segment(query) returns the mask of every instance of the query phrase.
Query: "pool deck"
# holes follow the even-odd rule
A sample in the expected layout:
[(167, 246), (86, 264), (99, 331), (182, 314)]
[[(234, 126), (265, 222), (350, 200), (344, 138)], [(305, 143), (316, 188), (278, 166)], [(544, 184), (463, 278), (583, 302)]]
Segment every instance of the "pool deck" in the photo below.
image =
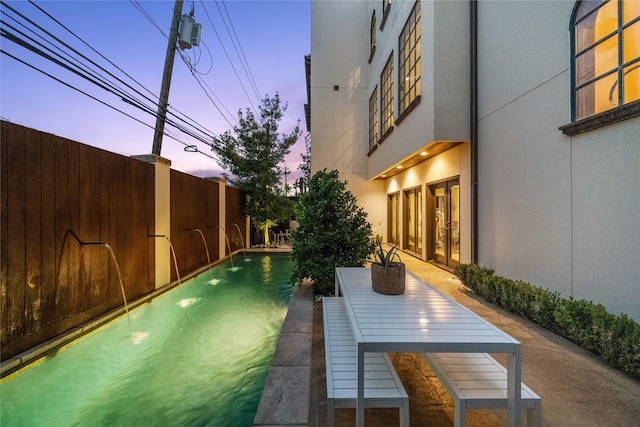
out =
[[(453, 274), (405, 254), (402, 258), (408, 269), (521, 342), (523, 362), (522, 375), (524, 382), (542, 398), (543, 426), (559, 427), (586, 426), (640, 426), (640, 382), (604, 364), (593, 355), (570, 342), (524, 319), (485, 301), (456, 283)], [(313, 299), (311, 286), (307, 284), (295, 289), (254, 423), (258, 427), (322, 427), (326, 426), (326, 394), (322, 310), (322, 303)], [(412, 426), (453, 426), (453, 402), (419, 354), (392, 354), (392, 361), (410, 397), (410, 422)], [(469, 410), (467, 420), (468, 427), (506, 426), (506, 413), (502, 410)], [(369, 427), (391, 427), (399, 425), (397, 409), (372, 409), (365, 410), (365, 425)], [(355, 409), (338, 409), (336, 413), (336, 427), (355, 426)]]

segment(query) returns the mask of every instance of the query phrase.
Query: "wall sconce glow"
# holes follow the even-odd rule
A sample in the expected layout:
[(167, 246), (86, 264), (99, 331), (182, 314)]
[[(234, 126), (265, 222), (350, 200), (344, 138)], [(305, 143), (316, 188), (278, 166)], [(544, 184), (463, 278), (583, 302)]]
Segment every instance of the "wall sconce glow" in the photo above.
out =
[(427, 151), (424, 151), (420, 153), (421, 156), (425, 156), (429, 154)]

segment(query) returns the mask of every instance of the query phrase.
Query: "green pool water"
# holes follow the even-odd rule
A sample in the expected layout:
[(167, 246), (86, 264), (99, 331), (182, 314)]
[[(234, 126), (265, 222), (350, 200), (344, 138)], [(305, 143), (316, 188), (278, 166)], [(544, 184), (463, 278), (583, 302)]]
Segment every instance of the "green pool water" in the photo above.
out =
[(287, 254), (268, 255), (251, 254), (246, 261), (240, 256), (234, 258), (234, 269), (228, 261), (188, 281), (179, 287), (132, 311), (129, 323), (124, 316), (34, 366), (0, 383), (0, 423), (1, 427), (20, 426), (251, 426), (254, 418), (293, 289), (289, 282), (292, 261)]

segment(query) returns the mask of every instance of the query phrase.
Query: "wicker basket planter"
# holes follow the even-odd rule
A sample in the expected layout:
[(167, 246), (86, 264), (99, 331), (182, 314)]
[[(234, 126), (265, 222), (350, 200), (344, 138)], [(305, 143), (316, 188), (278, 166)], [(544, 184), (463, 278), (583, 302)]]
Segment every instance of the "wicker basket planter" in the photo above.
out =
[(404, 293), (405, 289), (405, 264), (397, 262), (393, 262), (386, 265), (375, 263), (371, 263), (371, 271), (372, 287), (375, 292), (387, 295), (399, 295)]

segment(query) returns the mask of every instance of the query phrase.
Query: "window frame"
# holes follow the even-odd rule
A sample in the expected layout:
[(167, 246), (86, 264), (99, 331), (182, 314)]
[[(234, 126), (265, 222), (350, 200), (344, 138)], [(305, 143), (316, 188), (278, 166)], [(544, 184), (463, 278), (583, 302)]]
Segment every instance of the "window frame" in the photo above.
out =
[[(571, 123), (558, 128), (567, 136), (571, 136), (609, 125), (640, 116), (640, 99), (624, 103), (624, 81), (625, 69), (631, 66), (633, 71), (640, 66), (640, 57), (624, 61), (624, 46), (623, 31), (640, 21), (640, 16), (630, 20), (626, 23), (623, 22), (623, 16), (624, 0), (609, 0), (601, 3), (580, 17), (577, 16), (585, 2), (580, 0), (575, 3), (570, 22), (570, 57)], [(577, 120), (577, 94), (578, 90), (615, 74), (617, 78), (616, 86), (618, 106)], [(576, 64), (578, 57), (598, 45), (615, 38), (617, 53), (617, 67), (612, 70), (590, 78), (577, 85), (577, 75)], [(576, 48), (576, 30), (578, 25), (591, 17), (600, 10), (610, 4), (611, 1), (615, 1), (617, 5), (617, 21), (615, 29), (584, 47), (579, 52)]]
[[(399, 124), (420, 102), (421, 97), (420, 90), (421, 68), (421, 15), (420, 0), (417, 0), (413, 7), (401, 32), (398, 38), (398, 117), (394, 124)], [(409, 89), (405, 89), (405, 83), (409, 78), (411, 82)], [(419, 52), (419, 57), (415, 52)], [(404, 102), (408, 98), (408, 102)]]
[(374, 10), (372, 14), (370, 28), (370, 55), (368, 61), (369, 65), (370, 64), (374, 56), (376, 49), (376, 41), (377, 43), (376, 36), (377, 29), (376, 26), (376, 11)]
[(394, 98), (393, 94), (394, 80), (394, 54), (392, 50), (380, 76), (380, 136), (378, 140), (378, 144), (381, 144), (386, 137), (393, 131), (394, 123)]
[(374, 90), (370, 97), (369, 102), (369, 150), (368, 154), (370, 154), (377, 149), (378, 139), (379, 122), (378, 99), (378, 88), (377, 84)]

